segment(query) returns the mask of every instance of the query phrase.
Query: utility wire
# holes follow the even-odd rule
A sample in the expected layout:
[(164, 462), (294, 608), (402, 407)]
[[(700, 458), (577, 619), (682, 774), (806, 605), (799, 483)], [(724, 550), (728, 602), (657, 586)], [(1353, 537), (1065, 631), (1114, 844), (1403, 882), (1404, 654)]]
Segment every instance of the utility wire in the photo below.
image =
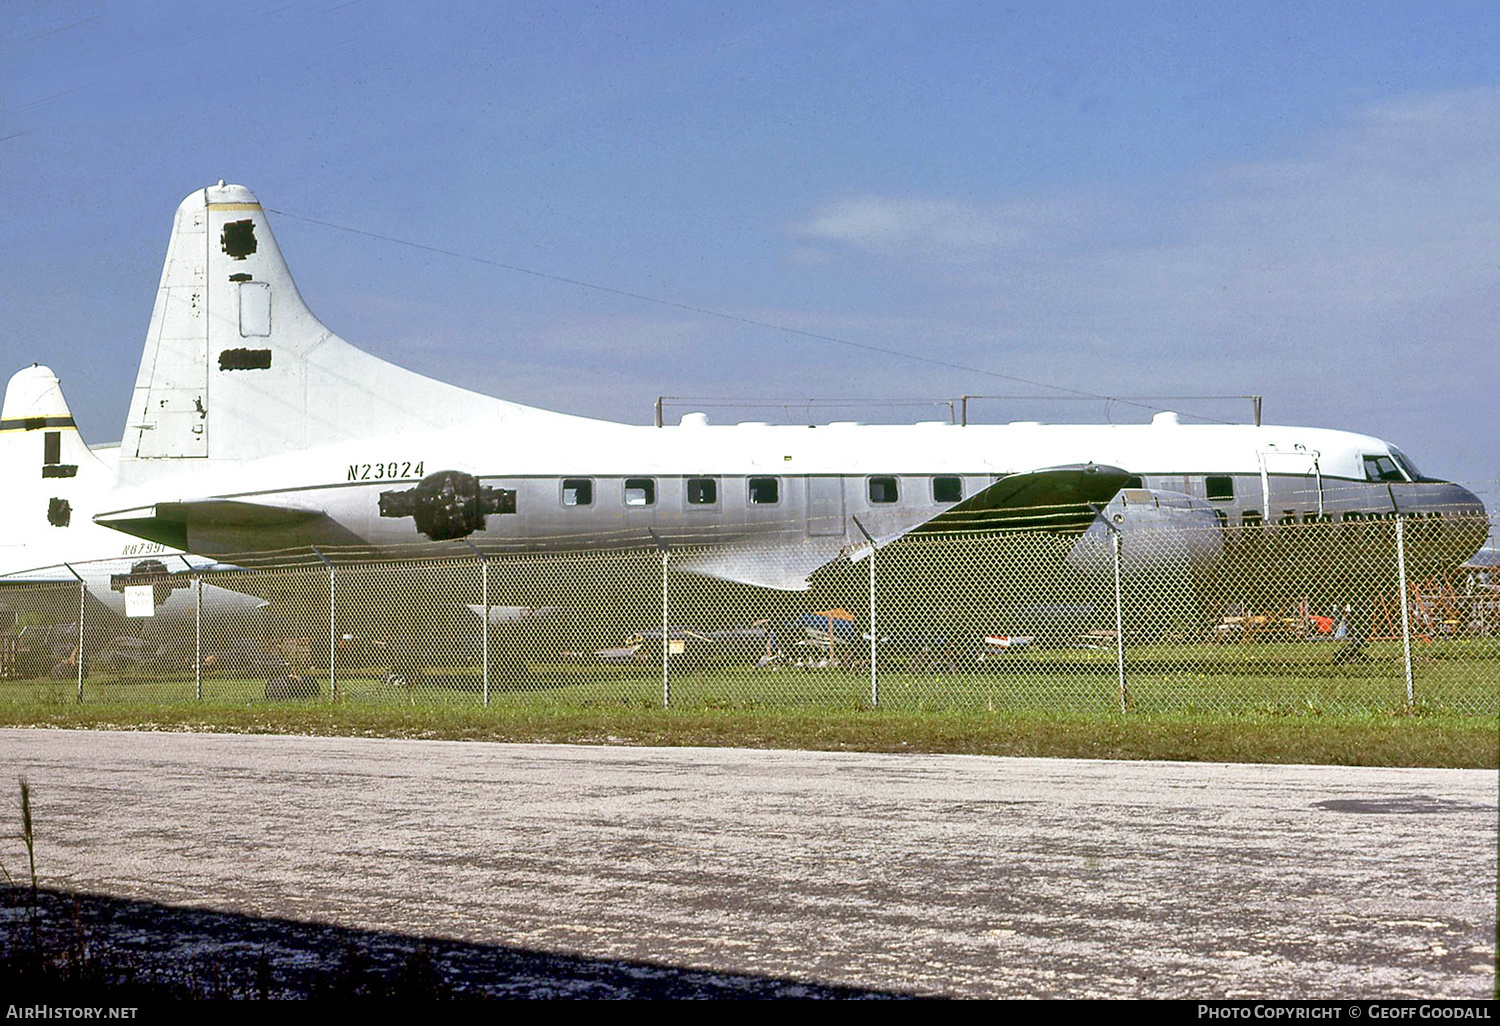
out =
[[(1124, 398), (1099, 394), (913, 353), (806, 330), (727, 312), (597, 284), (457, 251), (434, 246), (266, 207), (266, 211), (278, 216), (436, 254), (476, 263), (538, 278), (693, 313), (880, 354), (934, 365), (960, 371), (1067, 393), (1077, 398), (1119, 403), (1154, 412), (1162, 412), (1164, 408)], [(1220, 423), (1231, 423), (1216, 418), (1202, 417)]]

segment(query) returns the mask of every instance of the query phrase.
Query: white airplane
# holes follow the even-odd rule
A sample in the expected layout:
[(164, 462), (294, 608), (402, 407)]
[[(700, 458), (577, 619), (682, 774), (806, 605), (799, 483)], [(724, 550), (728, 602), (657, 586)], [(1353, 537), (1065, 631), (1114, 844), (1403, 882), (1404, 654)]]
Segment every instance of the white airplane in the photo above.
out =
[[(1034, 525), (1078, 533), (1078, 561), (1096, 564), (1111, 532), (1178, 530), (1181, 554), (1207, 567), (1234, 555), (1226, 527), (1258, 528), (1270, 536), (1295, 523), (1411, 515), (1425, 526), (1412, 536), (1413, 556), (1455, 565), (1478, 548), (1488, 530), (1478, 497), (1458, 485), (1424, 478), (1398, 449), (1372, 436), (1323, 429), (1237, 425), (1185, 425), (1166, 412), (1147, 425), (948, 425), (709, 426), (702, 414), (689, 414), (675, 427), (630, 426), (530, 408), (421, 376), (362, 352), (327, 329), (303, 303), (256, 197), (245, 187), (220, 183), (186, 197), (176, 218), (119, 456), (117, 487), (95, 521), (155, 544), (216, 556), (314, 545), (331, 554), (440, 542), (492, 551), (650, 546), (682, 550), (674, 565), (703, 575), (785, 590), (802, 589), (818, 567), (916, 531), (951, 531), (982, 524)], [(1129, 546), (1138, 561), (1161, 549)]]
[[(85, 610), (86, 621), (99, 615), (169, 618), (193, 616), (195, 602), (186, 572), (214, 567), (214, 562), (159, 543), (126, 537), (95, 524), (91, 518), (114, 485), (116, 448), (92, 450), (82, 440), (55, 375), (45, 366), (33, 365), (14, 374), (8, 382), (0, 412), (0, 474), (7, 483), (0, 522), (0, 606), (14, 610), (58, 603), (36, 587), (50, 582), (73, 586), (83, 581), (93, 614)], [(204, 599), (216, 608), (253, 609), (264, 605), (263, 600), (206, 585)], [(77, 601), (71, 600), (76, 621)]]

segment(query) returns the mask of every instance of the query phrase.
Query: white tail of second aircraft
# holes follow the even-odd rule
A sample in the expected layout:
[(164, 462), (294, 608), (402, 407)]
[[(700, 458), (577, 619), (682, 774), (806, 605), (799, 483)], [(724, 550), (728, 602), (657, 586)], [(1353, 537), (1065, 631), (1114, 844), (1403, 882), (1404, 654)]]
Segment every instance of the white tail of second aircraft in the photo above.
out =
[(493, 417), (504, 402), (415, 374), (356, 349), (328, 330), (304, 304), (255, 196), (246, 187), (221, 184), (194, 192), (179, 206), (122, 441), (120, 483), (136, 484), (188, 469), (187, 463), (248, 461), (354, 437), (442, 427), (457, 420)]
[(114, 478), (111, 470), (82, 440), (55, 375), (45, 366), (33, 365), (14, 374), (7, 384), (0, 416), (0, 478), (5, 481), (5, 504), (0, 519), (0, 574), (115, 554), (124, 538), (97, 527), (88, 519)]

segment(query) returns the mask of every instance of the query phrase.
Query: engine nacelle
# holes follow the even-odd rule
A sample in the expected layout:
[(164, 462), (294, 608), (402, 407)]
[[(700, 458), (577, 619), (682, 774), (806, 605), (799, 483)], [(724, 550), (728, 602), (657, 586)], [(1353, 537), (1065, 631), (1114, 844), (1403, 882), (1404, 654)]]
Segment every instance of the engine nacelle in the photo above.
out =
[(1157, 489), (1125, 488), (1103, 507), (1092, 526), (1082, 535), (1068, 561), (1076, 566), (1102, 568), (1111, 565), (1111, 535), (1118, 534), (1122, 540), (1121, 558), (1122, 572), (1127, 575), (1159, 573), (1169, 568), (1202, 572), (1217, 565), (1223, 554), (1223, 523), (1209, 504), (1181, 493)]
[(1099, 513), (1093, 524), (1078, 538), (1067, 558), (1067, 564), (1093, 585), (1104, 609), (1113, 604), (1115, 539), (1119, 540), (1119, 567), (1126, 635), (1132, 637), (1168, 624), (1177, 634), (1192, 634), (1201, 629), (1206, 598), (1205, 586), (1215, 578), (1225, 556), (1223, 528), (1211, 505), (1185, 494), (1155, 489), (1127, 488), (1120, 491)]
[(460, 471), (446, 470), (427, 475), (415, 488), (381, 493), (379, 497), (379, 516), (393, 518), (412, 516), (418, 531), (434, 541), (458, 539), (485, 528), (485, 515), (516, 512), (516, 494), (514, 490), (481, 486), (476, 476)]

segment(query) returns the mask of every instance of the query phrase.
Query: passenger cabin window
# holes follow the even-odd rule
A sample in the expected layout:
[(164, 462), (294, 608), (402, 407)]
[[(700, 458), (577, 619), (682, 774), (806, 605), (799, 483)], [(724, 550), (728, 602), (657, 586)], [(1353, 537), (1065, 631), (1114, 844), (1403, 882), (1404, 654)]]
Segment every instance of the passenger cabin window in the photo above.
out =
[(593, 499), (593, 481), (589, 479), (564, 479), (562, 483), (562, 503), (565, 507), (586, 506), (592, 505)]
[(708, 477), (687, 478), (686, 487), (686, 498), (689, 505), (713, 505), (717, 503), (717, 479)]
[(1400, 482), (1406, 479), (1391, 456), (1377, 455), (1364, 455), (1363, 460), (1367, 480), (1383, 482), (1387, 481)]
[(748, 500), (751, 505), (770, 505), (779, 503), (779, 480), (774, 477), (751, 477), (748, 483)]
[(643, 507), (653, 505), (656, 500), (656, 481), (651, 478), (626, 478), (624, 484), (624, 497), (625, 505), (629, 507)]
[(1207, 476), (1205, 480), (1206, 498), (1213, 501), (1228, 501), (1234, 499), (1234, 487), (1233, 478), (1229, 476)]
[(868, 487), (869, 499), (872, 504), (890, 504), (898, 501), (897, 478), (884, 476), (870, 478)]
[(955, 503), (961, 501), (963, 497), (963, 484), (961, 478), (950, 476), (933, 477), (932, 484), (933, 501), (937, 503)]

